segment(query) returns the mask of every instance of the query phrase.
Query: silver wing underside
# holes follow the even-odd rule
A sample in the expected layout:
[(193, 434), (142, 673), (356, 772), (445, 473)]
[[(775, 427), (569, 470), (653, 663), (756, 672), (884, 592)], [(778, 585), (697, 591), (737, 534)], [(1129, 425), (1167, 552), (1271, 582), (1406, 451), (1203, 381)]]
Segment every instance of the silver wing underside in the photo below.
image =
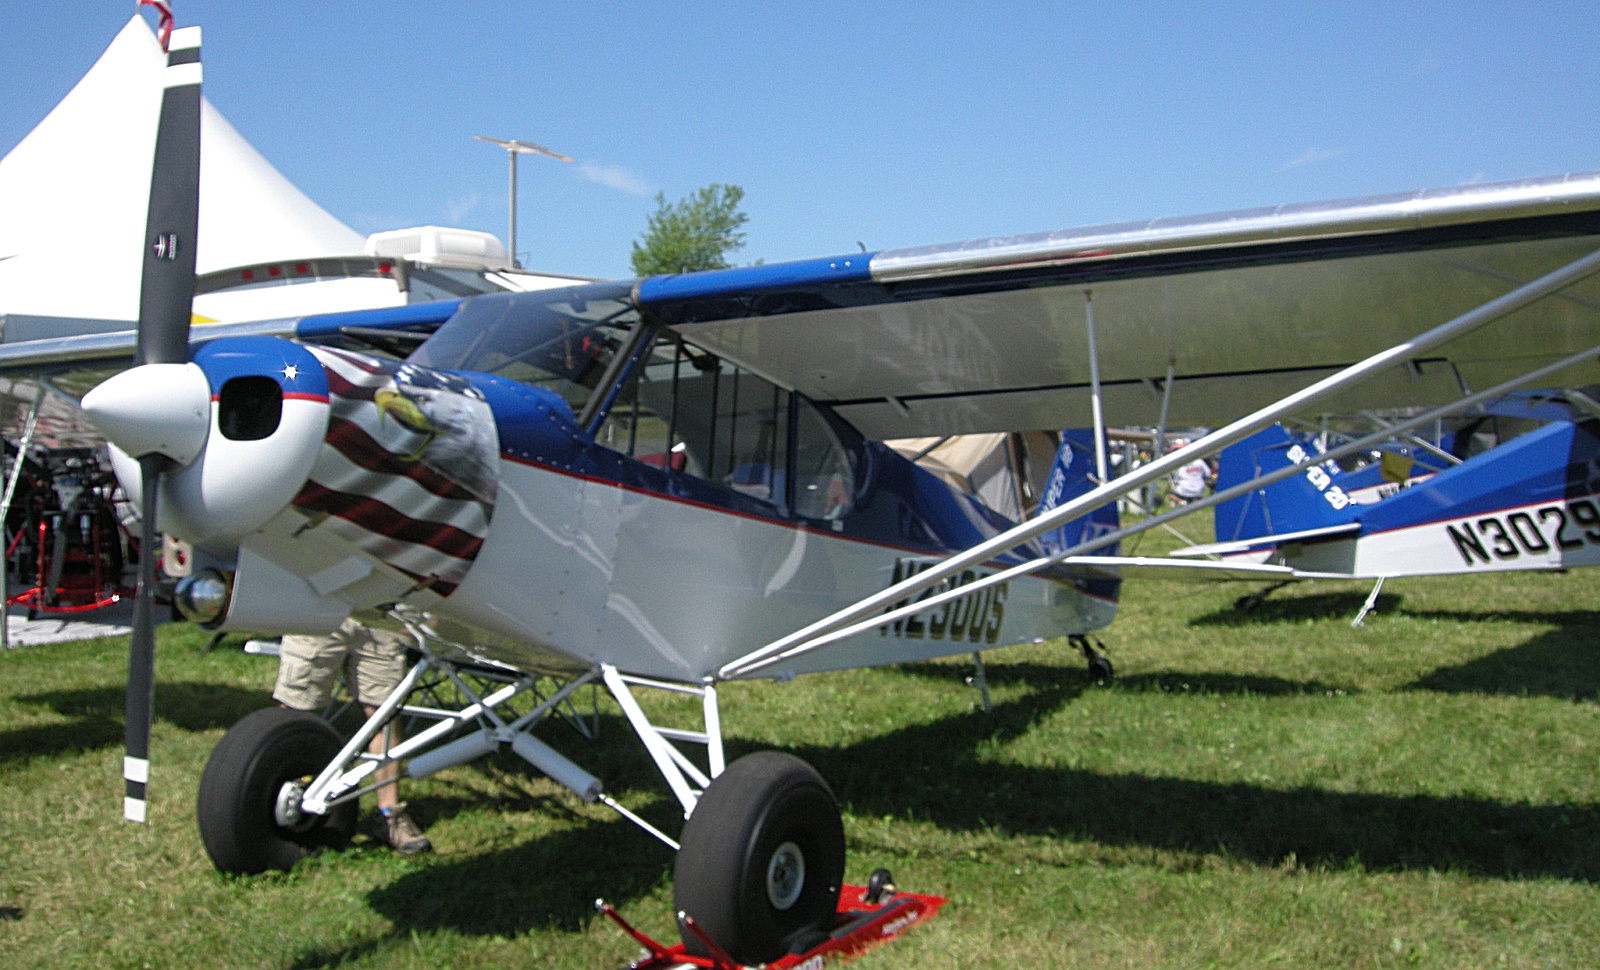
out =
[[(1088, 423), (1090, 379), (1085, 307), (1092, 298), (1107, 421), (1116, 424), (1156, 424), (1169, 365), (1174, 375), (1168, 424), (1214, 426), (1270, 402), (1600, 248), (1599, 174), (993, 240), (876, 254), (855, 306), (848, 287), (837, 287), (832, 307), (689, 321), (678, 326), (690, 338), (837, 409), (870, 438), (1057, 428)], [(1349, 391), (1327, 410), (1440, 403), (1581, 350), (1600, 334), (1600, 281), (1591, 279)], [(1600, 370), (1590, 363), (1557, 377), (1568, 387), (1600, 380)]]

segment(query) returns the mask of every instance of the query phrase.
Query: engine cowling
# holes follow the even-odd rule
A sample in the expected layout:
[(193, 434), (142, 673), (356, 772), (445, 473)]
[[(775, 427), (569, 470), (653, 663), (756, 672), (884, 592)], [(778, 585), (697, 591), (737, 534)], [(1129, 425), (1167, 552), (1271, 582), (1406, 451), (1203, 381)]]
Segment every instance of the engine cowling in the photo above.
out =
[[(146, 441), (154, 439), (191, 440), (203, 426), (203, 446), (188, 460), (163, 450), (180, 467), (162, 476), (159, 529), (201, 547), (229, 546), (264, 524), (292, 501), (309, 478), (326, 434), (328, 422), (328, 381), (321, 365), (307, 348), (284, 339), (247, 337), (216, 341), (202, 346), (188, 365), (144, 365), (115, 376), (84, 397), (84, 409), (112, 443), (112, 464), (131, 499), (139, 501), (138, 455), (150, 451)], [(201, 426), (187, 409), (164, 404), (142, 423), (132, 414), (177, 392), (192, 398), (193, 390), (150, 368), (198, 369), (209, 393), (209, 412)]]

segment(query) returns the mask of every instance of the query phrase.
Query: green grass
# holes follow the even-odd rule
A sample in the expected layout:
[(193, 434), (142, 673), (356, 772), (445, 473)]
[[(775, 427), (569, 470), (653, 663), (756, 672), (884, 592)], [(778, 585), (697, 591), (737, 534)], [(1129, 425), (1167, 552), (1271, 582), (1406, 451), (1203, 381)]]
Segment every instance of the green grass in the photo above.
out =
[[(814, 763), (844, 804), (851, 880), (885, 864), (903, 887), (951, 897), (939, 918), (852, 964), (857, 967), (1589, 967), (1600, 965), (1600, 941), (1591, 927), (1600, 899), (1600, 633), (1600, 572), (1392, 581), (1363, 629), (1348, 625), (1367, 591), (1357, 584), (1317, 583), (1281, 590), (1250, 615), (1230, 608), (1246, 587), (1129, 584), (1120, 620), (1104, 634), (1119, 677), (1109, 689), (1089, 685), (1080, 659), (1060, 643), (986, 653), (995, 710), (983, 713), (958, 661), (724, 687), (725, 728), (732, 754), (778, 746)], [(670, 853), (599, 806), (585, 806), (508, 757), (445, 772), (405, 791), (439, 851), (403, 861), (362, 837), (350, 851), (311, 859), (290, 874), (223, 878), (204, 859), (192, 814), (203, 759), (230, 722), (267, 703), (274, 663), (227, 647), (203, 655), (197, 630), (161, 630), (151, 825), (120, 822), (122, 644), (106, 641), (24, 649), (0, 655), (0, 965), (42, 967), (611, 967), (627, 962), (636, 949), (591, 909), (603, 895), (650, 932), (670, 938)], [(591, 746), (553, 725), (543, 734), (605, 779), (610, 792), (673, 831), (675, 807), (615, 712), (602, 704), (602, 743)]]

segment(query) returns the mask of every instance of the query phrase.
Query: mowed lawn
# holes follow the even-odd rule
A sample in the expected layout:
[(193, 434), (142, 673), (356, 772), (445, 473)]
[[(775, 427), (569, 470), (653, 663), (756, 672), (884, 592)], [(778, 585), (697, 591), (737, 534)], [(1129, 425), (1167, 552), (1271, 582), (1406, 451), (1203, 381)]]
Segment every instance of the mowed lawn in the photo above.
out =
[[(1061, 642), (986, 653), (994, 709), (984, 713), (959, 661), (725, 687), (723, 716), (733, 754), (775, 746), (807, 758), (832, 782), (844, 808), (851, 880), (887, 865), (902, 887), (950, 897), (940, 917), (855, 962), (854, 967), (1600, 967), (1600, 571), (1391, 581), (1363, 629), (1349, 626), (1368, 589), (1358, 584), (1316, 583), (1281, 590), (1248, 615), (1231, 606), (1250, 586), (1128, 583), (1119, 621), (1102, 635), (1119, 675), (1110, 688), (1090, 685), (1081, 660)], [(150, 826), (119, 821), (123, 644), (110, 640), (17, 650), (0, 655), (0, 967), (620, 967), (637, 948), (592, 911), (603, 896), (652, 933), (671, 937), (670, 852), (602, 807), (584, 805), (507, 756), (448, 771), (405, 789), (439, 851), (418, 860), (398, 859), (363, 836), (349, 851), (310, 859), (291, 874), (223, 878), (207, 863), (192, 819), (196, 787), (206, 755), (231, 722), (268, 701), (274, 661), (240, 653), (237, 638), (206, 655), (199, 630), (162, 628)], [(602, 697), (598, 745), (551, 724), (543, 735), (596, 772), (624, 802), (676, 832), (675, 807), (616, 712)]]

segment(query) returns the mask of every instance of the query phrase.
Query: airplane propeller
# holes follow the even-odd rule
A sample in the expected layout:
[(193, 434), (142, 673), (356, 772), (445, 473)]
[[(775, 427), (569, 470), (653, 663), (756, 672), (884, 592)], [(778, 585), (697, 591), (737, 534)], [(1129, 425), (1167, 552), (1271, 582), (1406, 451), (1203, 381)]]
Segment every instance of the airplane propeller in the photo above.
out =
[(210, 393), (203, 374), (189, 360), (188, 341), (194, 284), (199, 185), (201, 97), (200, 28), (194, 27), (172, 31), (168, 44), (145, 237), (135, 367), (92, 390), (83, 400), (84, 410), (114, 445), (138, 461), (140, 470), (141, 540), (126, 697), (125, 782), (124, 814), (130, 821), (145, 822), (153, 696), (154, 640), (158, 493), (163, 472), (192, 461), (203, 447), (210, 420)]

